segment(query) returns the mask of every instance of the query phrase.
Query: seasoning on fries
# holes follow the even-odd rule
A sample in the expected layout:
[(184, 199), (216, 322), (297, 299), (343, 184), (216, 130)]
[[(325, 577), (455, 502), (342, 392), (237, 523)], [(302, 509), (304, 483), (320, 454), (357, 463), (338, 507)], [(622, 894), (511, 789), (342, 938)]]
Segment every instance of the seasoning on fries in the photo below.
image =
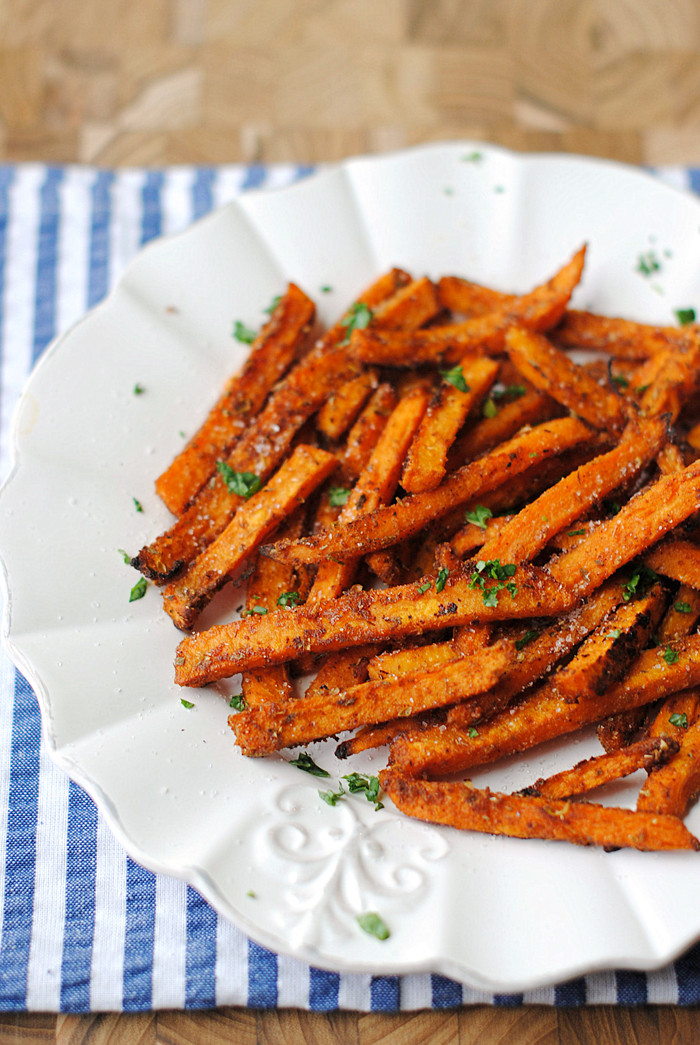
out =
[[(700, 548), (696, 531), (700, 501), (700, 332), (696, 326), (656, 326), (569, 308), (584, 268), (584, 246), (547, 281), (518, 295), (447, 273), (436, 282), (395, 268), (370, 285), (311, 349), (307, 344), (315, 304), (292, 282), (253, 344), (248, 362), (230, 381), (198, 432), (157, 480), (156, 488), (177, 519), (131, 560), (147, 577), (164, 585), (164, 608), (182, 630), (193, 628), (203, 607), (232, 579), (250, 574), (244, 615), (183, 637), (177, 648), (175, 678), (179, 685), (202, 686), (241, 673), (243, 694), (229, 722), (241, 753), (255, 758), (343, 733), (335, 752), (341, 760), (387, 744), (387, 767), (378, 777), (397, 809), (410, 816), (459, 829), (614, 848), (699, 850), (700, 844), (682, 822), (700, 791)], [(603, 751), (510, 796), (450, 778), (595, 726)], [(648, 773), (634, 810), (597, 802), (599, 788), (640, 771)], [(316, 674), (303, 693), (299, 676), (310, 669)]]

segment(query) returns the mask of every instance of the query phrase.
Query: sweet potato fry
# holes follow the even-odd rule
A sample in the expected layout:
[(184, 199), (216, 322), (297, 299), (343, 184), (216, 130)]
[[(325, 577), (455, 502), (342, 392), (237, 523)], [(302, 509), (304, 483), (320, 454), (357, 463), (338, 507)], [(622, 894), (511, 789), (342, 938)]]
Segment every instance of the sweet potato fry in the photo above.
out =
[(449, 476), (436, 490), (408, 496), (400, 501), (345, 525), (337, 525), (324, 533), (293, 542), (280, 542), (265, 548), (264, 553), (288, 562), (298, 563), (319, 561), (331, 557), (344, 561), (389, 546), (417, 533), (429, 523), (440, 518), (459, 506), (508, 481), (532, 465), (534, 460), (541, 461), (591, 439), (591, 429), (574, 418), (562, 418), (531, 429)]
[(682, 584), (670, 604), (657, 630), (659, 644), (666, 643), (676, 638), (680, 638), (692, 632), (700, 618), (700, 591)]
[(596, 727), (596, 734), (601, 745), (607, 753), (612, 753), (630, 745), (634, 739), (643, 729), (651, 712), (648, 706), (626, 709), (605, 717)]
[(633, 478), (652, 460), (666, 437), (666, 426), (662, 420), (657, 419), (641, 423), (631, 421), (618, 444), (611, 450), (596, 457), (562, 479), (547, 490), (512, 518), (511, 522), (487, 541), (482, 550), (483, 558), (499, 558), (503, 561), (529, 561), (535, 557), (555, 534), (572, 523), (614, 489)]
[(269, 483), (249, 499), (219, 536), (195, 561), (181, 578), (167, 586), (164, 591), (164, 608), (178, 628), (185, 629), (191, 627), (198, 614), (223, 584), (233, 575), (260, 544), (335, 469), (337, 462), (335, 456), (323, 450), (301, 444), (285, 462)]
[(688, 328), (668, 327), (658, 327), (622, 319), (596, 315), (586, 311), (567, 310), (561, 322), (552, 332), (553, 340), (566, 347), (587, 349), (593, 351), (602, 351), (618, 357), (629, 359), (644, 359), (688, 339)]
[(643, 552), (696, 511), (700, 502), (700, 462), (696, 462), (682, 472), (665, 476), (635, 496), (611, 519), (601, 524), (575, 548), (564, 554), (549, 567), (552, 576), (582, 597), (594, 590), (605, 578)]
[(694, 336), (666, 351), (658, 360), (659, 366), (657, 374), (641, 396), (641, 411), (648, 416), (656, 416), (662, 414), (669, 414), (672, 420), (676, 419), (684, 403), (697, 388), (700, 363), (700, 346), (698, 342), (698, 333)]
[(665, 539), (644, 555), (645, 563), (654, 571), (678, 581), (687, 586), (696, 590), (700, 590), (700, 549), (693, 541), (678, 539)]
[[(280, 464), (298, 430), (325, 401), (338, 382), (351, 378), (359, 371), (350, 357), (346, 343), (347, 325), (341, 319), (290, 372), (234, 446), (225, 463), (233, 472), (265, 482)], [(163, 583), (188, 564), (226, 527), (245, 498), (231, 492), (219, 473), (204, 486), (172, 527), (140, 552), (132, 561), (133, 566), (155, 581)], [(369, 288), (358, 300), (371, 308), (406, 283), (409, 277), (399, 270), (393, 270)]]
[(201, 685), (267, 664), (285, 662), (305, 652), (320, 653), (422, 633), (438, 627), (457, 626), (476, 620), (496, 620), (556, 614), (562, 612), (571, 599), (570, 595), (553, 582), (544, 571), (529, 566), (519, 567), (512, 578), (513, 588), (490, 593), (501, 582), (483, 581), (488, 592), (475, 582), (476, 563), (466, 561), (461, 572), (447, 578), (444, 589), (438, 593), (432, 580), (382, 590), (352, 591), (321, 605), (314, 613), (302, 605), (292, 613), (278, 612), (220, 625), (181, 641), (176, 656), (176, 682), (181, 685)]
[(700, 722), (696, 720), (683, 729), (678, 752), (672, 759), (652, 771), (640, 790), (637, 802), (637, 810), (667, 814), (683, 817), (700, 792)]
[(396, 393), (390, 383), (382, 383), (373, 394), (368, 403), (349, 432), (344, 448), (338, 452), (340, 474), (345, 481), (354, 481), (365, 467), (388, 418), (398, 402)]
[(667, 736), (645, 738), (620, 750), (583, 760), (572, 767), (545, 779), (539, 779), (531, 786), (519, 793), (526, 795), (535, 795), (546, 798), (563, 799), (589, 792), (612, 781), (624, 778), (641, 769), (651, 770), (668, 762), (679, 750), (679, 743)]
[(688, 726), (693, 725), (700, 717), (700, 691), (696, 688), (689, 688), (666, 698), (659, 707), (648, 728), (648, 735), (652, 737), (668, 736), (680, 742), (686, 734)]
[[(393, 498), (407, 451), (424, 415), (429, 399), (427, 390), (418, 386), (408, 395), (401, 399), (387, 421), (369, 461), (351, 492), (338, 520), (338, 525), (343, 525), (375, 511)], [(351, 584), (358, 559), (342, 563), (326, 560), (320, 564), (317, 576), (307, 600), (307, 605), (312, 608), (329, 599), (335, 598)]]
[(491, 450), (499, 444), (511, 438), (526, 425), (537, 425), (561, 415), (563, 409), (555, 400), (543, 393), (533, 390), (514, 400), (496, 406), (495, 414), (465, 427), (464, 432), (457, 437), (448, 455), (447, 470), (451, 471)]
[(410, 447), (401, 479), (403, 488), (411, 493), (435, 489), (445, 476), (448, 451), (472, 407), (484, 396), (495, 379), (499, 368), (496, 362), (487, 358), (467, 358), (463, 359), (459, 367), (443, 372), (444, 378), (429, 406)]
[[(256, 612), (255, 606), (270, 613), (278, 608), (278, 599), (282, 598), (285, 603), (288, 599), (292, 604), (302, 598), (297, 589), (296, 572), (288, 566), (258, 555), (246, 588), (246, 610), (250, 613)], [(241, 690), (247, 706), (253, 706), (266, 702), (292, 698), (293, 692), (287, 664), (260, 668), (256, 672), (243, 673), (241, 680)], [(290, 537), (301, 531), (304, 520), (304, 507), (295, 512), (283, 529)]]
[(599, 383), (544, 336), (513, 325), (506, 333), (505, 347), (511, 360), (526, 379), (535, 387), (545, 392), (592, 425), (616, 431), (620, 430), (624, 423), (624, 416), (619, 397), (612, 391)]
[(413, 333), (392, 333), (368, 330), (355, 330), (351, 337), (351, 349), (355, 357), (364, 362), (395, 366), (411, 366), (443, 360), (455, 364), (466, 352), (489, 353), (502, 351), (506, 329), (515, 324), (539, 332), (547, 330), (558, 323), (582, 274), (586, 247), (582, 247), (566, 265), (551, 279), (528, 294), (510, 301), (504, 308), (459, 323), (443, 327), (434, 327)]
[(333, 653), (326, 658), (315, 677), (309, 685), (303, 698), (305, 700), (317, 697), (331, 699), (334, 693), (337, 695), (341, 692), (366, 681), (368, 673), (368, 664), (381, 648), (375, 645), (367, 645)]
[[(480, 706), (489, 706), (488, 690), (498, 678), (506, 663), (506, 653), (497, 647), (492, 647), (480, 657), (469, 662), (462, 660), (441, 670), (439, 679), (433, 685), (430, 672), (397, 680), (372, 681), (354, 686), (340, 693), (318, 693), (313, 696), (279, 705), (262, 706), (231, 717), (229, 723), (244, 754), (255, 756), (265, 755), (282, 748), (312, 741), (363, 725), (380, 722), (403, 715), (409, 715), (480, 694), (474, 701)], [(452, 672), (449, 678), (446, 673), (451, 667)]]
[(396, 330), (415, 331), (437, 315), (441, 308), (435, 286), (429, 278), (422, 277), (398, 288), (393, 295), (377, 305), (373, 310), (371, 328), (380, 331)]
[(456, 276), (444, 276), (438, 281), (437, 288), (438, 300), (444, 308), (468, 317), (487, 314), (510, 306), (516, 301), (516, 296), (498, 291)]
[[(463, 729), (450, 724), (443, 730), (428, 730), (414, 738), (400, 737), (391, 747), (391, 761), (410, 775), (447, 775), (524, 750), (591, 724), (627, 707), (640, 706), (692, 684), (700, 677), (700, 640), (686, 639), (677, 661), (668, 665), (659, 649), (640, 654), (625, 679), (600, 692), (601, 681), (624, 671), (629, 657), (629, 639), (621, 627), (625, 605), (610, 616), (603, 627), (605, 634), (595, 633), (585, 641), (574, 658), (515, 708), (507, 708), (480, 727), (476, 737), (470, 736)], [(630, 622), (627, 631), (638, 636), (654, 624), (648, 612)]]
[(377, 369), (370, 368), (342, 384), (336, 391), (331, 394), (319, 412), (316, 419), (317, 427), (329, 440), (336, 441), (348, 430), (355, 421), (366, 401), (379, 384), (379, 378)]
[(315, 313), (314, 303), (295, 284), (290, 283), (286, 292), (253, 342), (249, 356), (240, 372), (229, 381), (223, 394), (209, 413), (203, 424), (166, 470), (155, 481), (156, 492), (174, 515), (179, 515), (215, 469), (217, 459), (224, 457), (262, 407), (268, 394), (293, 361), (313, 321)]
[(450, 641), (404, 648), (379, 654), (370, 661), (368, 667), (368, 677), (372, 680), (382, 680), (388, 678), (397, 678), (437, 668), (460, 658), (463, 654)]
[(594, 845), (609, 848), (629, 847), (644, 851), (663, 850), (699, 850), (700, 844), (677, 817), (604, 806), (586, 802), (576, 802), (534, 797), (502, 794), (475, 788), (467, 783), (449, 783), (410, 779), (396, 772), (386, 771), (379, 776), (382, 788), (400, 810), (408, 815), (428, 822), (449, 825), (460, 829), (513, 837), (562, 840), (581, 845)]

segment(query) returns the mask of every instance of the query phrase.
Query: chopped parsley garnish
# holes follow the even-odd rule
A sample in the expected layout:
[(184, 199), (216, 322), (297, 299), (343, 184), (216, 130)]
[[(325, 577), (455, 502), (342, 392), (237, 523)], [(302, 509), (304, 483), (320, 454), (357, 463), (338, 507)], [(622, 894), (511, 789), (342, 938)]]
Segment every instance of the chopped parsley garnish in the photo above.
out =
[(181, 702), (182, 706), (188, 709), (191, 709), (195, 707), (194, 703), (185, 699), (186, 698), (181, 698)]
[(380, 784), (377, 776), (369, 776), (354, 772), (341, 778), (348, 782), (348, 790), (351, 794), (360, 793), (364, 793), (366, 798), (370, 802), (375, 803), (375, 811), (383, 808), (383, 804), (378, 801), (380, 790)]
[(323, 285), (319, 288), (321, 292), (327, 294), (327, 293), (331, 293), (333, 289), (331, 285)]
[(537, 630), (531, 629), (526, 631), (524, 635), (520, 639), (515, 641), (515, 647), (517, 651), (521, 651), (533, 639), (539, 634)]
[(223, 460), (218, 460), (216, 466), (226, 485), (229, 492), (243, 497), (247, 500), (260, 490), (262, 484), (260, 478), (252, 472), (237, 472)]
[(440, 370), (439, 372), (443, 380), (462, 392), (468, 392), (469, 388), (464, 377), (462, 365), (458, 365), (451, 369), (445, 370)]
[(674, 713), (669, 716), (669, 723), (674, 726), (679, 728), (686, 729), (688, 728), (688, 722), (687, 715), (684, 711), (680, 713)]
[(331, 789), (324, 791), (319, 790), (318, 793), (322, 800), (331, 806), (335, 806), (337, 802), (345, 796), (345, 792), (341, 785), (339, 791), (335, 792)]
[(134, 504), (135, 510), (139, 513), (143, 513), (144, 510), (141, 502), (135, 497), (132, 498)]
[[(485, 561), (481, 560), (477, 562), (475, 571), (472, 575), (470, 586), (482, 588), (484, 606), (495, 607), (498, 603), (498, 593), (505, 588), (514, 599), (518, 589), (516, 583), (506, 580), (516, 573), (517, 568), (516, 564), (501, 564), (499, 559)], [(486, 578), (494, 580), (495, 584), (487, 587)]]
[(675, 610), (680, 613), (687, 614), (692, 613), (692, 608), (689, 602), (683, 601), (675, 601), (674, 606)]
[(473, 739), (478, 737), (478, 730), (474, 727), (472, 726), (468, 728), (467, 732), (469, 737)]
[(488, 519), (493, 517), (493, 513), (488, 507), (481, 505), (477, 505), (474, 509), (466, 512), (465, 517), (466, 521), (471, 522), (482, 530), (486, 530), (486, 523)]
[(246, 327), (244, 323), (239, 320), (235, 321), (232, 335), (237, 341), (244, 343), (251, 344), (257, 335), (256, 331)]
[(376, 937), (378, 940), (386, 940), (390, 935), (389, 930), (382, 918), (375, 912), (365, 912), (357, 916), (357, 921), (361, 929), (365, 932)]
[(422, 595), (430, 589), (433, 582), (427, 581), (422, 584), (418, 586), (418, 593)]
[(629, 580), (625, 585), (623, 591), (623, 600), (628, 603), (634, 595), (643, 595), (647, 590), (658, 578), (658, 574), (644, 564), (636, 568)]
[(608, 633), (608, 637), (614, 640), (618, 639), (620, 637), (621, 633), (620, 629), (613, 629)]
[(260, 615), (265, 615), (268, 613), (268, 609), (265, 607), (260, 605), (256, 605), (244, 611), (247, 615), (251, 615), (255, 614)]
[(243, 693), (232, 695), (229, 702), (229, 707), (233, 708), (238, 711), (242, 711), (248, 709), (248, 705)]
[(266, 314), (271, 315), (277, 307), (282, 299), (282, 295), (278, 295), (273, 298), (268, 306), (263, 310)]
[(650, 385), (651, 384), (644, 384), (644, 385), (637, 387), (636, 392), (638, 395), (642, 395), (649, 389)]
[(504, 386), (495, 386), (491, 391), (491, 397), (494, 401), (503, 400), (510, 402), (525, 395), (527, 390), (524, 385), (511, 384)]
[(437, 593), (441, 593), (444, 590), (446, 582), (450, 572), (448, 568), (443, 567), (439, 569), (437, 576), (435, 589)]
[(330, 486), (328, 491), (329, 497), (329, 502), (332, 507), (343, 507), (347, 502), (351, 492), (350, 489), (338, 486)]
[(621, 505), (617, 501), (611, 500), (604, 500), (603, 503), (606, 510), (611, 517), (618, 514), (621, 509)]
[(325, 778), (330, 777), (330, 773), (318, 766), (308, 754), (302, 751), (296, 759), (290, 760), (289, 764), (294, 766), (312, 775)]
[(665, 661), (668, 665), (675, 663), (679, 660), (679, 653), (667, 646), (663, 653), (663, 657)]
[(345, 317), (340, 321), (342, 326), (346, 328), (346, 337), (339, 343), (342, 345), (348, 344), (350, 340), (350, 336), (353, 331), (366, 328), (372, 320), (373, 312), (364, 302), (356, 302), (349, 308)]
[(620, 389), (624, 389), (628, 387), (630, 383), (628, 378), (623, 375), (613, 375), (612, 380)]
[(568, 531), (568, 536), (572, 537), (581, 535), (585, 535), (587, 529), (583, 528)]
[(124, 563), (131, 566), (131, 558), (125, 550), (120, 548), (118, 551), (123, 558)]
[(281, 594), (277, 599), (277, 606), (286, 607), (288, 606), (293, 607), (301, 601), (301, 594), (297, 591), (289, 591)]
[(483, 153), (476, 151), (468, 154), (465, 154), (462, 158), (462, 162), (466, 162), (477, 163), (483, 160)]
[(246, 892), (246, 896), (249, 898), (257, 898), (256, 893), (251, 889), (250, 889)]
[(675, 310), (675, 314), (680, 325), (685, 325), (696, 322), (696, 313), (694, 308), (687, 308), (685, 309), (679, 309)]
[(136, 383), (133, 388), (133, 395), (140, 395), (144, 394), (145, 390), (144, 386), (138, 383)]
[(443, 189), (444, 194), (448, 196), (450, 196), (454, 195), (454, 189), (448, 186)]
[(636, 271), (645, 276), (648, 277), (661, 270), (661, 264), (654, 250), (650, 249), (645, 253), (639, 255)]
[(482, 408), (482, 414), (484, 418), (492, 418), (496, 416), (499, 411), (493, 398), (489, 397), (484, 402)]
[(130, 594), (129, 602), (137, 601), (145, 595), (148, 585), (148, 583), (145, 577), (141, 577), (132, 588)]

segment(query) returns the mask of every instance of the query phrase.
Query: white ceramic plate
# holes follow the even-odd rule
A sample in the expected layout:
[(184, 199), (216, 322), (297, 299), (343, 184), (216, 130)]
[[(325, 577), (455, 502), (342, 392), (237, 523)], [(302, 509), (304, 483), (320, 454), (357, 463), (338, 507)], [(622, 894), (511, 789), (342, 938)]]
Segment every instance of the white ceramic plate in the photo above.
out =
[[(413, 822), (354, 796), (332, 808), (320, 801), (316, 790), (330, 786), (276, 759), (244, 760), (227, 727), (228, 703), (213, 689), (184, 692), (196, 707), (187, 711), (172, 680), (176, 633), (152, 587), (141, 601), (127, 602), (135, 576), (116, 549), (136, 550), (170, 523), (153, 491), (153, 481), (197, 423), (243, 352), (230, 335), (233, 318), (257, 326), (268, 301), (292, 278), (317, 299), (322, 320), (331, 320), (377, 274), (395, 264), (433, 277), (453, 272), (509, 290), (525, 290), (551, 274), (584, 240), (590, 244), (587, 269), (574, 304), (649, 321), (671, 322), (674, 308), (700, 305), (700, 205), (638, 171), (607, 163), (563, 156), (518, 156), (483, 146), (453, 144), (427, 147), (388, 157), (354, 160), (276, 193), (250, 193), (173, 239), (160, 241), (141, 253), (111, 297), (47, 351), (20, 403), (15, 422), (16, 466), (2, 493), (0, 535), (8, 592), (5, 630), (10, 652), (37, 692), (51, 749), (58, 763), (94, 797), (131, 856), (151, 869), (183, 877), (258, 942), (324, 967), (381, 974), (433, 970), (494, 991), (519, 990), (607, 967), (653, 968), (668, 961), (699, 936), (698, 855), (615, 852), (467, 834)], [(554, 745), (474, 777), (510, 790), (597, 750), (590, 739)], [(354, 763), (335, 763), (332, 746), (316, 745), (312, 755), (334, 774), (375, 771), (384, 763), (381, 753)], [(377, 909), (392, 931), (383, 944), (357, 929), (357, 913)], [(638, 272), (638, 258), (652, 250), (661, 267), (650, 278)], [(235, 603), (229, 593), (208, 610), (208, 620), (221, 619)], [(622, 785), (610, 801), (632, 803), (634, 788)], [(136, 381), (148, 387), (148, 397), (131, 394)], [(689, 816), (690, 829), (700, 829), (700, 810)], [(144, 515), (134, 512), (134, 495), (144, 504)]]

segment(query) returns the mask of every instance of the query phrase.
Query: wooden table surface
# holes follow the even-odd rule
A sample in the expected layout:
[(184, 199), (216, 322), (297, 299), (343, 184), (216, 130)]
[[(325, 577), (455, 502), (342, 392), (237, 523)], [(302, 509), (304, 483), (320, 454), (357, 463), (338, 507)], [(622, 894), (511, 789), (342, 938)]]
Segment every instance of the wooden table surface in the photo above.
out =
[[(700, 164), (700, 2), (693, 0), (59, 0), (5, 0), (0, 3), (0, 159), (98, 163), (102, 165), (334, 160), (361, 152), (380, 152), (424, 141), (474, 137), (518, 149), (582, 152), (637, 163)], [(669, 1007), (556, 1009), (541, 1007), (502, 1009), (479, 1006), (456, 1011), (389, 1016), (348, 1013), (322, 1015), (291, 1011), (267, 1013), (230, 1009), (209, 1012), (94, 1016), (0, 1015), (0, 1043), (214, 1043), (452, 1043), (661, 1043), (698, 1041), (700, 1018), (696, 1010)]]

